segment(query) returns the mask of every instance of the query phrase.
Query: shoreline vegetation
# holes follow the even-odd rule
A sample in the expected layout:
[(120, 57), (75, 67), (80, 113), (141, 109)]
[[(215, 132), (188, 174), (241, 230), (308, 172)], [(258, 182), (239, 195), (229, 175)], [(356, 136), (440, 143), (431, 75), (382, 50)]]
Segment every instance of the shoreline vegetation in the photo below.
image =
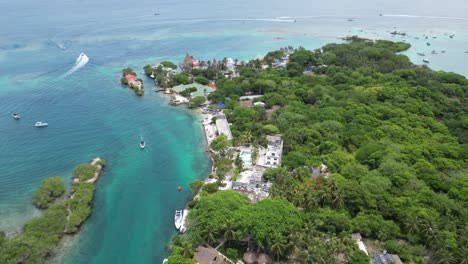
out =
[(132, 68), (127, 68), (122, 70), (121, 84), (127, 86), (135, 92), (138, 96), (142, 96), (144, 93), (143, 79), (137, 78), (137, 75)]
[(38, 209), (42, 210), (42, 215), (26, 223), (23, 228), (22, 233), (10, 238), (6, 237), (4, 233), (0, 232), (0, 263), (44, 263), (52, 258), (60, 241), (63, 236), (77, 233), (84, 222), (91, 214), (91, 207), (95, 189), (94, 183), (97, 181), (106, 161), (100, 158), (95, 158), (88, 164), (81, 164), (75, 167), (73, 171), (73, 182), (70, 190), (66, 192), (62, 177), (49, 177), (43, 180), (40, 188), (35, 191), (33, 198), (33, 203)]
[[(204, 114), (203, 123), (213, 165), (212, 172), (205, 181), (197, 180), (190, 184), (194, 196), (187, 205), (190, 211), (185, 224), (187, 232), (177, 235), (169, 244), (170, 254), (166, 263), (235, 263), (241, 260), (245, 263), (346, 263), (361, 264), (391, 259), (394, 263), (468, 263), (466, 220), (468, 216), (467, 177), (468, 144), (466, 120), (468, 81), (464, 76), (450, 72), (434, 71), (424, 65), (416, 65), (400, 52), (411, 48), (407, 43), (349, 37), (346, 44), (330, 44), (315, 50), (287, 47), (268, 53), (265, 57), (246, 62), (234, 62), (232, 73), (195, 60), (188, 53), (181, 67), (183, 72), (156, 78), (151, 66), (145, 66), (145, 73), (154, 76), (166, 91), (185, 80), (192, 83), (199, 75), (204, 77), (217, 89), (204, 95), (205, 101), (199, 105)], [(280, 141), (278, 165), (268, 167), (264, 161), (272, 147), (272, 137)], [(172, 83), (164, 78), (177, 75), (179, 80)], [(189, 99), (194, 91), (182, 91)], [(224, 59), (219, 65), (226, 67), (228, 60)], [(260, 180), (251, 175), (260, 175)]]

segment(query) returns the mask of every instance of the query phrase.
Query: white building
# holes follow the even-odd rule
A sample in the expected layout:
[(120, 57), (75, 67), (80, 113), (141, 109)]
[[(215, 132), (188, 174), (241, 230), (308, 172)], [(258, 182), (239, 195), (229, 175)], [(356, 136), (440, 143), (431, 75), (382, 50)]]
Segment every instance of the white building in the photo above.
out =
[(274, 136), (267, 136), (267, 148), (265, 156), (264, 165), (266, 167), (276, 167), (281, 165), (283, 142), (278, 134)]

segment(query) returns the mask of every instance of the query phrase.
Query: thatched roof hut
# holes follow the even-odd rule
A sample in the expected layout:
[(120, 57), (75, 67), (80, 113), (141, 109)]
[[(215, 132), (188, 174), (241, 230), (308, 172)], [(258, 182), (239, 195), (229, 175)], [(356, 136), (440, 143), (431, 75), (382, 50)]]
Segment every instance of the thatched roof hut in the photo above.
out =
[(195, 260), (199, 263), (202, 264), (224, 264), (224, 260), (223, 256), (217, 253), (217, 251), (211, 248), (203, 247), (199, 246), (193, 258)]
[(247, 251), (243, 256), (243, 260), (244, 260), (246, 264), (252, 264), (256, 263), (258, 254), (255, 252), (251, 251)]
[(272, 261), (271, 257), (268, 254), (264, 253), (260, 253), (257, 258), (257, 262), (260, 264), (264, 264), (271, 263)]

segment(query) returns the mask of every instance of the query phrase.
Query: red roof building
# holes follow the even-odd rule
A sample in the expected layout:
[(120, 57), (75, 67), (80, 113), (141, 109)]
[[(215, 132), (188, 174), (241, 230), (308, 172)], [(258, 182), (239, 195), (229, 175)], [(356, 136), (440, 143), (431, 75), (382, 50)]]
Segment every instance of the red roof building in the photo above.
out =
[(126, 76), (125, 74), (125, 79), (126, 77), (127, 81), (132, 82), (136, 80), (136, 76), (132, 74), (127, 74)]

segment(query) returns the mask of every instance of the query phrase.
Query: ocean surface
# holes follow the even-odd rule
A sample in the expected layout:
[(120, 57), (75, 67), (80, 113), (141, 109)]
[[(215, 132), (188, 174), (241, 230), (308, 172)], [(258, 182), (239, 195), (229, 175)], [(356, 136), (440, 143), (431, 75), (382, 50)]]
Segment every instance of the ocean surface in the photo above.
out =
[[(32, 193), (46, 176), (61, 175), (69, 185), (72, 169), (76, 164), (88, 162), (98, 155), (109, 162), (97, 185), (93, 213), (77, 236), (66, 237), (54, 263), (160, 263), (167, 254), (166, 244), (175, 233), (173, 226), (173, 211), (184, 206), (191, 194), (188, 185), (192, 180), (204, 178), (210, 170), (211, 165), (205, 151), (206, 145), (199, 116), (183, 109), (169, 106), (168, 99), (153, 91), (154, 85), (145, 77), (146, 94), (140, 98), (119, 84), (120, 69), (131, 66), (143, 77), (142, 66), (166, 60), (180, 62), (187, 52), (202, 60), (229, 57), (247, 60), (263, 55), (268, 51), (291, 45), (314, 49), (331, 42), (341, 42), (340, 38), (348, 35), (404, 41), (412, 44), (412, 48), (405, 52), (416, 64), (424, 59), (416, 53), (424, 52), (432, 68), (468, 75), (468, 13), (468, 3), (462, 0), (432, 1), (358, 1), (254, 1), (174, 0), (129, 2), (120, 0), (8, 1), (2, 0), (0, 4), (2, 10), (0, 36), (0, 230), (16, 233), (25, 222), (40, 214), (31, 204)], [(85, 53), (90, 61), (74, 64), (80, 53)], [(35, 121), (49, 122), (48, 128), (36, 128), (32, 126)], [(138, 147), (140, 136), (145, 138), (147, 146), (143, 151)], [(23, 117), (16, 122), (10, 117), (15, 111)], [(390, 31), (406, 32), (406, 36), (392, 36)]]

